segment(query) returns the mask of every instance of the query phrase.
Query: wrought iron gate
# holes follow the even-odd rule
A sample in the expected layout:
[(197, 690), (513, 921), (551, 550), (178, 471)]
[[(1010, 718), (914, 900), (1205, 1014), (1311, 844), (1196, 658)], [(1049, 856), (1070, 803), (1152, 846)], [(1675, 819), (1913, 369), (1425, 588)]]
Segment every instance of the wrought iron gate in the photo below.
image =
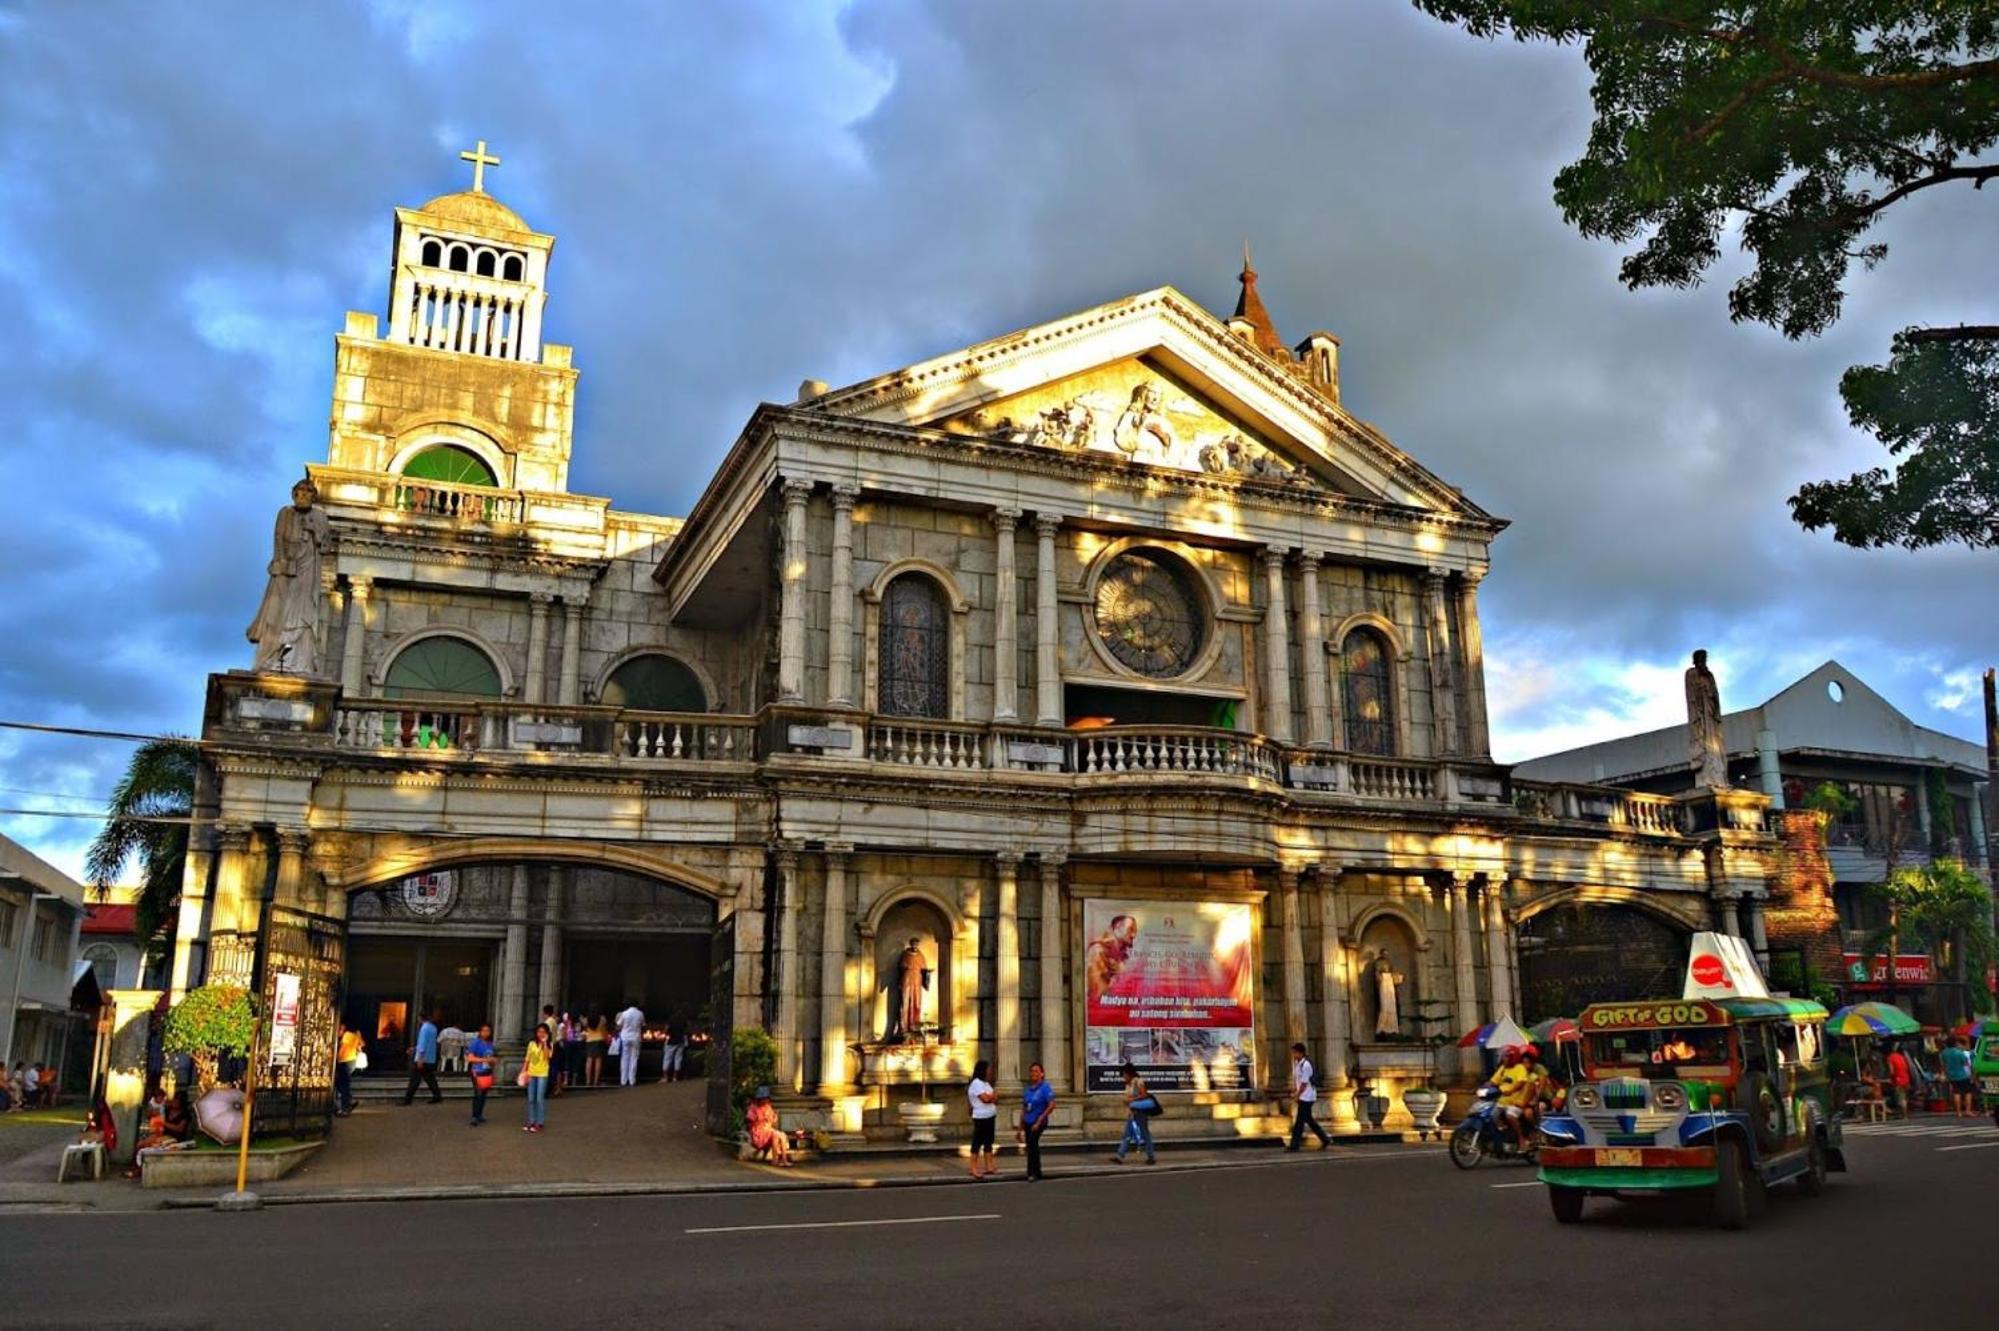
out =
[[(288, 1055), (280, 1062), (270, 1062), (268, 1047), (257, 1077), (253, 1135), (317, 1136), (327, 1132), (332, 1112), (335, 1045), (345, 961), (345, 927), (338, 919), (273, 904), (268, 909), (266, 948), (259, 1009), (266, 1014), (275, 1013), (281, 976), (297, 977), (297, 1018)], [(209, 953), (208, 982), (252, 986), (258, 936), (252, 931), (214, 934)]]
[(733, 913), (718, 924), (711, 942), (711, 966), (709, 1042), (705, 1052), (705, 1071), (707, 1079), (707, 1117), (710, 1132), (718, 1136), (727, 1135), (732, 1129), (732, 1042), (735, 995), (734, 972), (736, 917)]

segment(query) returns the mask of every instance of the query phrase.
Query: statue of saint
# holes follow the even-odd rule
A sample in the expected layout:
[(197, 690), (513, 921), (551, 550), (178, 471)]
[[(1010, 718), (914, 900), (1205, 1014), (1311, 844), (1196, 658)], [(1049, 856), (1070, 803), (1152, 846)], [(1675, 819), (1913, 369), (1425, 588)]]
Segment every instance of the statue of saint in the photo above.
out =
[(328, 517), (315, 506), (318, 495), (310, 478), (300, 480), (292, 489), (292, 505), (279, 513), (275, 525), (273, 555), (267, 570), (269, 580), (258, 611), (245, 636), (256, 646), (253, 668), (257, 671), (309, 676), (320, 674), (318, 631), (322, 600), (321, 559), (331, 546)]
[(919, 1038), (923, 1022), (925, 993), (929, 987), (932, 971), (918, 938), (912, 936), (897, 959), (895, 980), (897, 1000), (891, 1034), (906, 1039)]
[(1717, 681), (1707, 665), (1707, 651), (1695, 650), (1690, 668), (1685, 672), (1685, 692), (1688, 720), (1687, 742), (1690, 765), (1694, 771), (1696, 788), (1724, 789), (1728, 787), (1725, 743), (1723, 735), (1722, 714)]
[(1149, 447), (1159, 460), (1170, 460), (1177, 445), (1177, 438), (1171, 425), (1161, 410), (1163, 396), (1156, 383), (1144, 382), (1134, 388), (1126, 408), (1112, 428), (1112, 441), (1118, 450), (1128, 457), (1137, 458), (1143, 445)]
[(1378, 952), (1373, 965), (1377, 997), (1377, 1011), (1375, 1029), (1377, 1036), (1392, 1036), (1401, 1034), (1398, 987), (1405, 977), (1395, 972), (1392, 961), (1385, 947)]

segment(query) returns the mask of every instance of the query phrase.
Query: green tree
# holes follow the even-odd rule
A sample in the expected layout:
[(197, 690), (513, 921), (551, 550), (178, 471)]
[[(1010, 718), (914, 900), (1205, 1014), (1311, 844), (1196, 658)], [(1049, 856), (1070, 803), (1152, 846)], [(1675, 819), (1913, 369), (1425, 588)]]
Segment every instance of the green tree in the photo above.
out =
[[(1958, 860), (1938, 859), (1925, 866), (1899, 869), (1872, 891), (1889, 908), (1889, 922), (1863, 940), (1865, 957), (1888, 956), (1920, 946), (1939, 964), (1947, 958), (1952, 977), (1959, 982), (1980, 979), (1999, 956), (1999, 939), (1995, 939), (1992, 921), (1993, 901), (1992, 891)], [(1964, 988), (1974, 1011), (1988, 1011), (1993, 998), (1982, 983), (1973, 982)]]
[(135, 932), (151, 951), (172, 919), (180, 897), (198, 765), (197, 747), (188, 741), (170, 738), (147, 742), (134, 751), (124, 775), (108, 799), (105, 823), (86, 854), (85, 868), (99, 899), (136, 859), (140, 880), (135, 903)]
[[(1635, 245), (1622, 262), (1621, 277), (1629, 287), (1696, 285), (1721, 255), (1723, 237), (1733, 230), (1754, 263), (1728, 294), (1731, 318), (1768, 323), (1793, 339), (1821, 333), (1839, 318), (1850, 268), (1878, 265), (1888, 247), (1869, 234), (1881, 216), (1902, 201), (1934, 189), (1972, 187), (1999, 177), (1999, 162), (1980, 160), (1999, 140), (1999, 5), (1983, 0), (1415, 0), (1419, 8), (1481, 36), (1580, 43), (1592, 72), (1595, 116), (1585, 153), (1555, 177), (1555, 202), (1582, 234)], [(1804, 486), (1789, 501), (1796, 522), (1853, 546), (1999, 545), (1999, 324), (1907, 329), (1895, 336), (1887, 365), (1851, 368), (1840, 386), (1853, 425), (1878, 435), (1898, 465)]]

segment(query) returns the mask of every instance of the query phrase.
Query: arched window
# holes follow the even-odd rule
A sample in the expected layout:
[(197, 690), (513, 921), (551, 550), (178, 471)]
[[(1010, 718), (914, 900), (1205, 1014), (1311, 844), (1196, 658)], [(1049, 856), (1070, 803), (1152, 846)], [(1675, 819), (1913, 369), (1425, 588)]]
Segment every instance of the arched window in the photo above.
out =
[(949, 716), (949, 609), (938, 583), (920, 573), (904, 573), (891, 581), (883, 594), (879, 633), (879, 712), (889, 715), (942, 718)]
[(400, 652), (391, 664), (384, 680), (383, 697), (390, 699), (418, 698), (443, 694), (498, 698), (502, 691), (500, 675), (492, 660), (478, 647), (462, 639), (448, 636), (434, 636), (421, 639)]
[(505, 280), (514, 281), (524, 280), (524, 261), (521, 255), (515, 254), (508, 254), (503, 261), (502, 275)]
[(600, 700), (605, 705), (646, 711), (705, 712), (709, 704), (699, 679), (684, 663), (668, 655), (652, 653), (630, 658), (616, 668), (605, 683)]
[(435, 267), (440, 265), (442, 258), (442, 243), (435, 239), (426, 239), (421, 246), (420, 263), (426, 266)]
[(100, 991), (107, 991), (118, 987), (118, 953), (115, 947), (107, 943), (98, 942), (85, 947), (80, 957), (90, 964)]
[(453, 271), (464, 272), (468, 270), (470, 253), (469, 247), (462, 245), (452, 245), (449, 249), (449, 268)]
[(1397, 752), (1390, 647), (1382, 634), (1370, 628), (1357, 628), (1348, 634), (1341, 648), (1341, 665), (1346, 749), (1352, 752), (1378, 756), (1394, 756)]
[(477, 255), (475, 268), (478, 275), (489, 277), (494, 276), (496, 271), (496, 256), (492, 251), (481, 249)]
[(484, 460), (467, 449), (451, 445), (439, 445), (421, 450), (405, 464), (402, 474), (408, 478), (493, 487), (498, 486), (498, 480)]

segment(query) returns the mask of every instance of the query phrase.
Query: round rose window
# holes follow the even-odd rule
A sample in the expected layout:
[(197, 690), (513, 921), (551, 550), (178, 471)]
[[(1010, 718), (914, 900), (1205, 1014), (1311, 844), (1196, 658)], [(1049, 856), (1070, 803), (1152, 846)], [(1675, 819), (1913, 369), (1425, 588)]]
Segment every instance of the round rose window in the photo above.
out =
[(1115, 659), (1138, 674), (1154, 678), (1172, 678), (1190, 670), (1205, 641), (1206, 625), (1202, 599), (1189, 573), (1171, 561), (1147, 551), (1129, 551), (1115, 557), (1099, 578), (1096, 595), (1096, 627), (1105, 647)]

